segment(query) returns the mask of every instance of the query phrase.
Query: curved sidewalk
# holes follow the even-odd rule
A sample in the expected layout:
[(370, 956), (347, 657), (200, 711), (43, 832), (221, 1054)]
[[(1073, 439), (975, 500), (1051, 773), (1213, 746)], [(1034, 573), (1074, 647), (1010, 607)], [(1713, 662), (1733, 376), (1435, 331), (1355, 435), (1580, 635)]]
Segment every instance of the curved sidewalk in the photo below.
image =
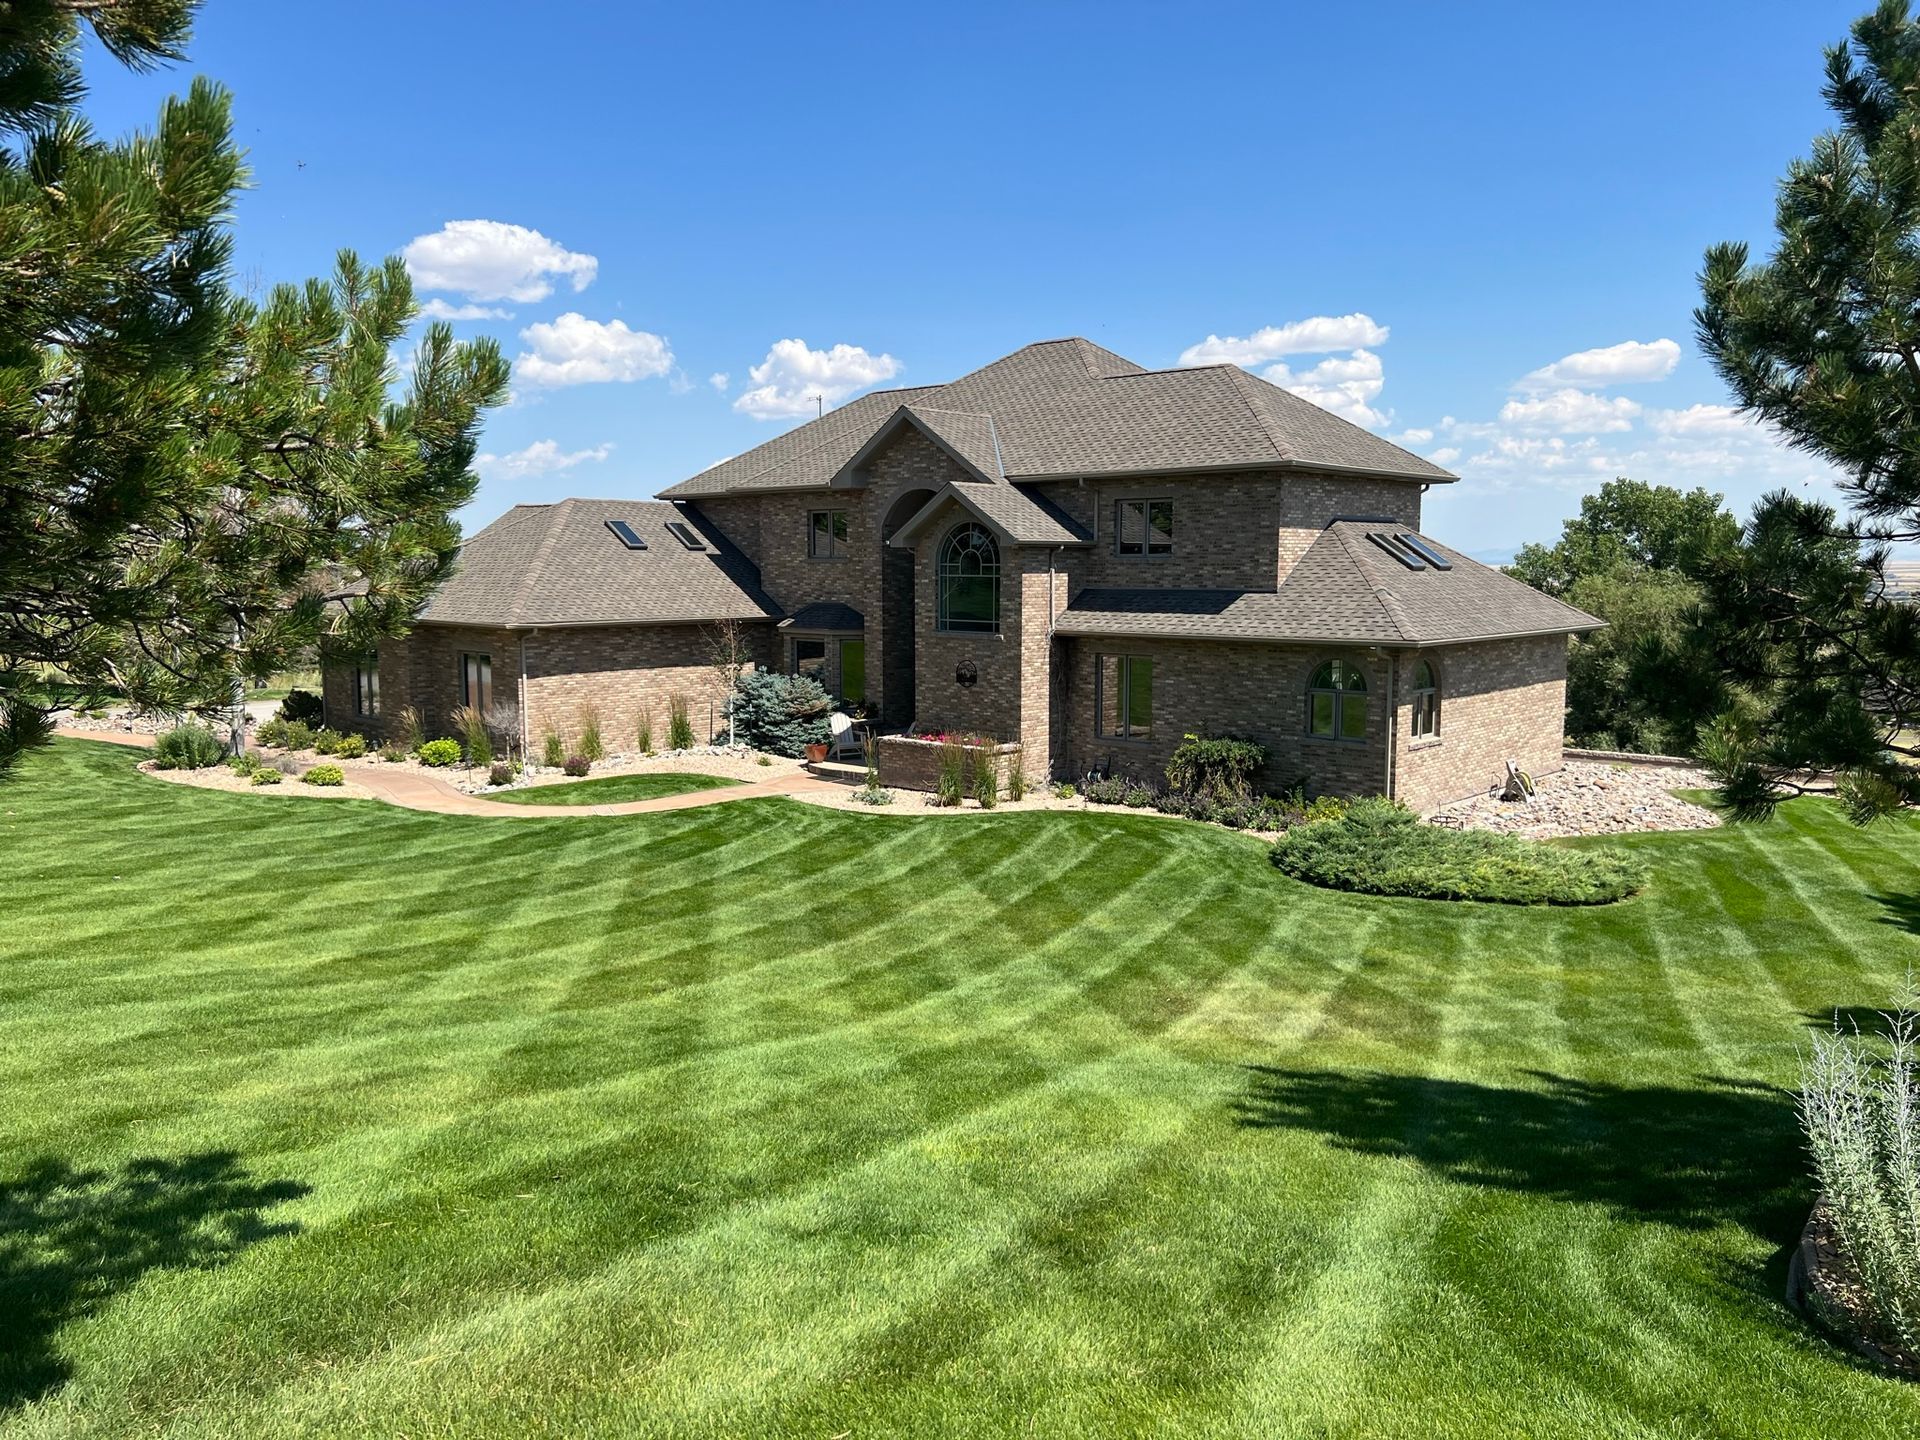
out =
[[(688, 809), (740, 800), (810, 793), (827, 793), (843, 789), (839, 784), (797, 770), (764, 781), (658, 797), (652, 799), (601, 805), (545, 805), (495, 802), (467, 794), (445, 780), (416, 771), (356, 765), (341, 763), (351, 779), (388, 804), (428, 813), (512, 819), (644, 814)], [(120, 731), (96, 731), (60, 727), (53, 732), (57, 738), (98, 741), (137, 748), (151, 748), (154, 736)]]

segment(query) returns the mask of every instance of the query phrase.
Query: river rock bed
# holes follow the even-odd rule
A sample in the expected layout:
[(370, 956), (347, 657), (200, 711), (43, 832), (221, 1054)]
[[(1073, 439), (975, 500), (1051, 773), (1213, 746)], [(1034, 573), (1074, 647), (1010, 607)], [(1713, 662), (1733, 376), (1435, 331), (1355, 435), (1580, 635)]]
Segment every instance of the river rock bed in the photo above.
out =
[(1673, 795), (1674, 790), (1711, 788), (1712, 782), (1703, 772), (1693, 767), (1625, 765), (1620, 763), (1568, 760), (1559, 772), (1537, 778), (1535, 795), (1529, 803), (1502, 801), (1496, 792), (1451, 804), (1434, 813), (1433, 823), (1466, 829), (1486, 830), (1537, 839), (1573, 836), (1707, 829), (1721, 824), (1717, 813)]

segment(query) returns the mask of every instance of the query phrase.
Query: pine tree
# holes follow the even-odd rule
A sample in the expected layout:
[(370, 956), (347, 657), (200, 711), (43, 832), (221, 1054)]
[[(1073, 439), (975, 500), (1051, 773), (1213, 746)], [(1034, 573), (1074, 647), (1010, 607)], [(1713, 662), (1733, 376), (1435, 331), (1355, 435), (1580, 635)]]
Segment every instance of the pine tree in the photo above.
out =
[[(390, 353), (415, 313), (409, 281), (398, 260), (370, 270), (344, 253), (332, 281), (280, 287), (257, 306), (230, 291), (228, 212), (246, 173), (231, 134), (228, 95), (204, 79), (164, 106), (154, 132), (111, 143), (98, 140), (76, 108), (85, 94), (77, 64), (83, 22), (120, 62), (142, 69), (180, 58), (194, 0), (33, 0), (0, 8), (0, 261), (0, 773), (46, 730), (46, 712), (61, 699), (114, 689), (140, 704), (212, 713), (224, 708), (240, 679), (264, 675), (318, 642), (354, 651), (401, 629), (449, 568), (459, 537), (450, 512), (470, 498), (479, 415), (503, 397), (508, 369), (492, 341), (457, 346), (443, 324), (424, 332), (407, 394), (392, 401)], [(322, 593), (350, 579), (365, 594), (350, 607), (325, 604)]]
[(1747, 530), (1746, 563), (1727, 568), (1707, 588), (1705, 629), (1739, 691), (1718, 729), (1712, 757), (1723, 784), (1745, 814), (1767, 814), (1796, 765), (1846, 767), (1857, 819), (1883, 812), (1914, 790), (1907, 735), (1920, 721), (1920, 628), (1913, 609), (1888, 597), (1884, 574), (1888, 543), (1920, 539), (1920, 32), (1904, 0), (1888, 0), (1852, 27), (1852, 42), (1827, 51), (1824, 94), (1840, 123), (1785, 175), (1775, 211), (1779, 243), (1769, 260), (1755, 264), (1744, 244), (1717, 245), (1707, 252), (1696, 324), (1700, 344), (1745, 411), (1774, 426), (1789, 443), (1840, 468), (1851, 516), (1783, 494), (1766, 497)]

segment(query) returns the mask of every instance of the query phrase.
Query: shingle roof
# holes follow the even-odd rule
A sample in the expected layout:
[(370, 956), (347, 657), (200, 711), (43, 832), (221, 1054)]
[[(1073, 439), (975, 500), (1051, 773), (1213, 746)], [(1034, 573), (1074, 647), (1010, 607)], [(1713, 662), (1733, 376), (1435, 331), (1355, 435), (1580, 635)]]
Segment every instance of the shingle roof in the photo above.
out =
[(1007, 483), (955, 482), (950, 482), (892, 534), (889, 544), (908, 545), (950, 501), (959, 504), (1008, 542), (1017, 545), (1050, 546), (1080, 546), (1090, 544), (1092, 537), (1076, 522), (1046, 500), (1026, 493)]
[[(694, 509), (664, 502), (572, 499), (552, 504), (518, 506), (465, 541), (454, 576), (438, 590), (418, 617), (425, 622), (516, 627), (613, 623), (677, 623), (779, 618), (781, 610), (762, 590), (757, 569)], [(625, 520), (647, 544), (646, 550), (631, 550), (606, 527), (613, 520)], [(686, 523), (706, 544), (706, 550), (690, 550), (665, 528), (670, 521)]]
[(661, 492), (672, 497), (826, 486), (844, 473), (864, 445), (904, 406), (988, 478), (1001, 473), (1015, 481), (1091, 475), (1293, 467), (1382, 476), (1430, 483), (1454, 480), (1452, 473), (1236, 367), (1221, 365), (1150, 372), (1081, 338), (1033, 344), (945, 385), (873, 393)]
[(1409, 569), (1366, 539), (1367, 532), (1404, 532), (1404, 527), (1377, 521), (1338, 521), (1324, 530), (1276, 591), (1112, 589), (1083, 589), (1057, 619), (1057, 630), (1066, 634), (1407, 646), (1424, 646), (1525, 635), (1577, 633), (1602, 627), (1602, 621), (1425, 537), (1418, 537), (1450, 562), (1451, 569)]
[(817, 602), (801, 606), (780, 623), (779, 629), (836, 632), (859, 632), (864, 630), (864, 618), (861, 612), (846, 604), (837, 602)]

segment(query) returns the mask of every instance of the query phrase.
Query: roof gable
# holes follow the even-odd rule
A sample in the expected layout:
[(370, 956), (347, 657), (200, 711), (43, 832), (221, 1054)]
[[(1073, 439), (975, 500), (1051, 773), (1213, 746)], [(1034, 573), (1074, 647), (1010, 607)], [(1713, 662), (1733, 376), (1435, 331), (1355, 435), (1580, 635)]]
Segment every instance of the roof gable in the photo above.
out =
[[(684, 623), (777, 618), (781, 611), (761, 589), (758, 571), (695, 509), (665, 502), (570, 499), (553, 504), (517, 506), (463, 544), (455, 572), (418, 614), (423, 622), (516, 628), (561, 625)], [(632, 550), (607, 527), (609, 521), (624, 521), (646, 546)], [(702, 548), (692, 549), (667, 528), (670, 523), (684, 525)]]
[(883, 430), (915, 422), (983, 479), (1032, 480), (1093, 475), (1298, 468), (1436, 483), (1454, 480), (1450, 472), (1235, 366), (1216, 366), (1150, 371), (1077, 337), (1030, 345), (943, 385), (871, 393), (661, 492), (671, 498), (849, 485)]

